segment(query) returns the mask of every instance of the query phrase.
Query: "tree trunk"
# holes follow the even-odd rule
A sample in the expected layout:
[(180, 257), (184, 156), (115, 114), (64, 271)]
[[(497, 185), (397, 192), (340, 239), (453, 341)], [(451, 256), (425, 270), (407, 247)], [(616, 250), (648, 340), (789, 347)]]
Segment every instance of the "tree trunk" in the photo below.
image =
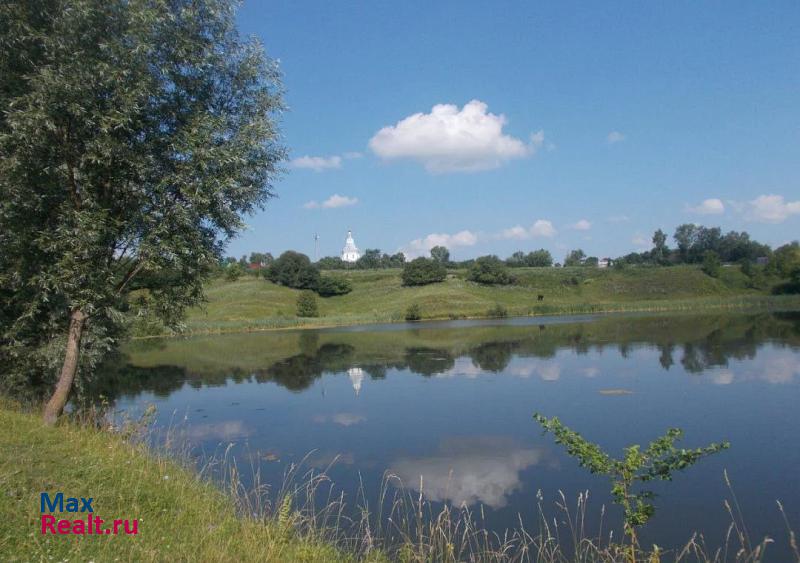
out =
[(54, 425), (61, 414), (67, 402), (77, 370), (80, 352), (80, 343), (87, 315), (80, 310), (76, 309), (71, 312), (69, 330), (64, 360), (59, 378), (54, 392), (44, 409), (44, 422), (49, 425)]

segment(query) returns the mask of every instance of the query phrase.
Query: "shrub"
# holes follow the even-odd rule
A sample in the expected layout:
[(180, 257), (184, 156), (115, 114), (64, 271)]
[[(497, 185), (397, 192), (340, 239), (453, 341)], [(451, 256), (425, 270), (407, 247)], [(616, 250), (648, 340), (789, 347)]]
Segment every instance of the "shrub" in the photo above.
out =
[(447, 275), (447, 271), (444, 265), (432, 259), (420, 257), (405, 264), (402, 274), (402, 284), (405, 286), (426, 285), (443, 281)]
[(773, 294), (800, 294), (800, 267), (798, 267), (790, 274), (790, 280), (777, 286), (773, 290)]
[(229, 264), (225, 269), (224, 275), (227, 281), (235, 281), (239, 279), (245, 270), (238, 264)]
[(578, 433), (565, 426), (556, 416), (549, 419), (536, 412), (534, 418), (546, 432), (551, 432), (555, 437), (556, 443), (563, 445), (569, 455), (577, 459), (580, 466), (587, 468), (591, 473), (603, 475), (610, 479), (612, 484), (611, 491), (613, 502), (622, 506), (624, 517), (624, 531), (630, 540), (630, 560), (635, 562), (635, 551), (637, 547), (637, 528), (646, 524), (655, 512), (654, 499), (656, 495), (652, 490), (641, 490), (639, 485), (658, 480), (671, 481), (674, 473), (685, 470), (703, 458), (729, 448), (730, 444), (725, 441), (698, 448), (678, 448), (674, 444), (684, 436), (682, 430), (675, 428), (668, 429), (664, 436), (657, 438), (644, 448), (637, 444), (626, 447), (622, 458), (613, 458), (598, 445), (588, 441)]
[(420, 305), (416, 303), (412, 303), (407, 309), (405, 315), (405, 321), (417, 321), (421, 320), (421, 309)]
[(720, 275), (721, 262), (719, 256), (716, 252), (709, 250), (703, 255), (702, 271), (711, 277), (716, 278)]
[(298, 317), (318, 317), (319, 314), (316, 296), (312, 291), (303, 291), (298, 296), (296, 313)]
[(467, 279), (479, 283), (489, 285), (506, 285), (514, 283), (515, 279), (509, 272), (504, 264), (497, 256), (492, 255), (488, 256), (478, 257), (470, 268)]
[(508, 316), (508, 312), (506, 308), (502, 305), (497, 302), (494, 306), (487, 311), (487, 317), (492, 318), (504, 318)]
[(308, 257), (304, 254), (292, 251), (286, 251), (276, 260), (271, 265), (266, 271), (265, 275), (267, 279), (275, 283), (289, 287), (299, 289), (307, 289), (316, 290), (320, 279), (319, 271), (312, 265)]
[(317, 291), (321, 297), (326, 297), (349, 294), (352, 290), (352, 286), (349, 280), (342, 278), (336, 277), (322, 276), (317, 286)]

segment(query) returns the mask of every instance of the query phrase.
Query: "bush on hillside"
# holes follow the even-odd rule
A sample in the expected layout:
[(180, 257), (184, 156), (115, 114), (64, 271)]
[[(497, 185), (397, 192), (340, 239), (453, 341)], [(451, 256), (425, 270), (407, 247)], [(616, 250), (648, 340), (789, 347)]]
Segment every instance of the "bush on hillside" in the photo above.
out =
[(443, 281), (447, 275), (447, 270), (443, 264), (435, 260), (429, 258), (419, 257), (405, 264), (402, 274), (402, 284), (405, 286), (416, 286), (429, 284)]
[(407, 309), (405, 315), (405, 321), (417, 321), (421, 320), (421, 309), (420, 305), (416, 303), (412, 303)]
[(238, 264), (234, 263), (227, 266), (224, 271), (225, 279), (232, 282), (238, 280), (244, 272), (244, 269)]
[(715, 278), (719, 277), (721, 266), (721, 262), (719, 256), (716, 252), (710, 250), (705, 252), (704, 257), (703, 255), (702, 271), (711, 277)]
[(505, 264), (496, 256), (490, 255), (477, 258), (470, 268), (467, 279), (479, 283), (489, 285), (507, 285), (515, 282), (515, 278), (509, 273)]
[(508, 316), (508, 312), (506, 308), (502, 305), (497, 303), (491, 308), (487, 310), (486, 316), (489, 318), (504, 318)]
[(298, 317), (318, 317), (319, 314), (317, 302), (315, 294), (309, 290), (299, 293), (297, 300), (297, 308), (296, 312)]
[(266, 269), (265, 276), (268, 280), (278, 284), (297, 289), (307, 289), (316, 290), (320, 280), (320, 273), (311, 263), (308, 257), (304, 254), (292, 251), (286, 251)]
[(319, 281), (317, 288), (317, 291), (320, 296), (325, 297), (335, 296), (349, 294), (352, 290), (352, 286), (349, 280), (343, 278), (327, 276), (322, 276)]

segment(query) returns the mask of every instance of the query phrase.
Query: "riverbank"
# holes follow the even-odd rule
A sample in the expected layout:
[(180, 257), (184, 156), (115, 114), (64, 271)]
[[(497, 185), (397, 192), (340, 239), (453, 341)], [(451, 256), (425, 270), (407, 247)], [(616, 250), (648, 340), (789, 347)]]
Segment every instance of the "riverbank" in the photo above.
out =
[[(402, 287), (399, 269), (333, 272), (325, 273), (348, 278), (354, 290), (348, 295), (318, 299), (320, 317), (300, 319), (295, 313), (298, 291), (250, 276), (234, 281), (212, 280), (206, 288), (208, 301), (203, 307), (189, 310), (183, 334), (217, 334), (295, 328), (317, 328), (366, 324), (404, 322), (408, 306), (418, 305), (422, 320), (480, 319), (497, 316), (498, 310), (511, 317), (563, 315), (620, 312), (717, 311), (767, 311), (800, 309), (800, 296), (772, 296), (768, 290), (748, 289), (746, 276), (736, 267), (723, 268), (719, 278), (711, 278), (692, 265), (665, 268), (633, 268), (621, 271), (592, 268), (521, 268), (513, 270), (519, 282), (511, 286), (483, 286), (466, 280), (466, 270), (452, 270), (445, 282), (417, 287)], [(166, 335), (159, 324), (137, 327), (137, 337)]]
[[(400, 561), (501, 561), (534, 560), (549, 563), (564, 563), (574, 560), (609, 563), (629, 560), (627, 548), (602, 538), (584, 537), (582, 526), (565, 539), (552, 534), (542, 513), (539, 518), (540, 535), (532, 536), (525, 532), (511, 531), (502, 540), (481, 529), (470, 513), (449, 506), (435, 512), (427, 501), (419, 504), (415, 494), (397, 496), (386, 529), (357, 528), (354, 535), (347, 535), (353, 552), (334, 548), (337, 530), (318, 527), (283, 501), (272, 516), (258, 519), (236, 504), (241, 492), (222, 491), (193, 471), (145, 447), (132, 444), (125, 434), (64, 421), (56, 428), (45, 427), (37, 415), (24, 413), (0, 398), (0, 481), (4, 486), (0, 502), (0, 551), (6, 561), (277, 561), (318, 562), (357, 561), (373, 562)], [(41, 492), (88, 499), (103, 531), (111, 528), (114, 518), (128, 521), (118, 534), (42, 535)], [(720, 551), (707, 547), (702, 537), (695, 534), (682, 549), (637, 552), (640, 561), (661, 561), (663, 556), (675, 561), (718, 562)], [(736, 531), (721, 549), (737, 553), (737, 561), (761, 561), (770, 539), (753, 544), (738, 532), (741, 523), (733, 519)], [(573, 511), (562, 498), (558, 519), (573, 526), (573, 519), (583, 520), (587, 507), (586, 498), (580, 497)], [(391, 557), (370, 545), (381, 543), (381, 533), (401, 535)], [(86, 520), (86, 513), (55, 513), (56, 519)], [(789, 529), (790, 543), (795, 534)]]
[[(193, 472), (140, 446), (134, 446), (111, 432), (65, 423), (56, 428), (45, 427), (37, 416), (20, 412), (6, 404), (0, 403), (0, 477), (3, 493), (0, 497), (0, 552), (6, 561), (70, 560), (95, 561), (346, 561), (350, 559), (324, 541), (296, 535), (294, 530), (275, 519), (267, 521), (238, 516), (233, 500)], [(61, 536), (41, 534), (40, 495), (43, 491), (53, 495), (62, 491), (65, 497), (93, 497), (93, 514), (105, 520), (104, 528), (111, 526), (114, 519), (127, 519), (131, 530), (134, 519), (138, 521), (136, 535), (126, 535), (120, 527), (118, 535), (98, 536)], [(55, 513), (56, 518), (86, 519), (86, 513)]]

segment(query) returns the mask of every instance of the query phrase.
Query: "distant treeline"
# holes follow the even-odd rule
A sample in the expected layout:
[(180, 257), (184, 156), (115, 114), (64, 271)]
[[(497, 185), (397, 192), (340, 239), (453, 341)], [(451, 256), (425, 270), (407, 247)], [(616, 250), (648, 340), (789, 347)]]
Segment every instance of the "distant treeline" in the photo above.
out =
[[(781, 286), (781, 292), (797, 292), (800, 287), (800, 245), (795, 241), (773, 250), (769, 245), (753, 240), (747, 232), (730, 231), (724, 234), (719, 227), (707, 227), (691, 224), (684, 224), (677, 227), (673, 235), (675, 247), (667, 245), (668, 235), (660, 228), (652, 235), (652, 249), (641, 252), (635, 252), (616, 258), (588, 256), (582, 249), (571, 250), (562, 261), (564, 267), (611, 267), (622, 269), (632, 266), (666, 266), (682, 264), (700, 264), (708, 276), (717, 277), (722, 264), (739, 264), (754, 288), (765, 287), (767, 278), (790, 280)], [(292, 272), (305, 271), (303, 283), (286, 282), (285, 268), (269, 253), (255, 253), (240, 258), (228, 257), (220, 264), (227, 276), (234, 279), (246, 271), (291, 287), (316, 288), (318, 276), (309, 270), (372, 270), (403, 267), (405, 285), (418, 285), (443, 281), (445, 268), (470, 270), (469, 279), (483, 283), (504, 284), (513, 283), (515, 277), (503, 272), (503, 268), (532, 267), (561, 267), (548, 250), (517, 251), (504, 260), (493, 255), (461, 261), (451, 260), (449, 250), (441, 245), (430, 249), (430, 257), (408, 261), (403, 253), (388, 254), (376, 249), (367, 249), (359, 260), (353, 263), (345, 262), (337, 257), (323, 257), (313, 264), (305, 255), (292, 251), (282, 254), (283, 261), (295, 265)], [(330, 294), (347, 293), (346, 288), (330, 289)], [(325, 286), (321, 294), (329, 293)]]
[[(656, 230), (652, 237), (652, 249), (641, 252), (633, 252), (616, 258), (588, 256), (582, 249), (571, 250), (563, 260), (563, 266), (597, 266), (603, 258), (611, 263), (661, 265), (702, 263), (708, 252), (714, 252), (722, 263), (734, 263), (768, 261), (773, 252), (769, 245), (753, 240), (747, 232), (730, 231), (724, 235), (720, 227), (707, 227), (691, 224), (684, 224), (677, 227), (673, 235), (675, 246), (671, 248), (667, 243), (668, 235), (661, 229)], [(389, 254), (377, 249), (367, 249), (356, 263), (345, 262), (338, 257), (328, 256), (319, 259), (315, 264), (321, 270), (376, 269), (402, 268), (408, 259), (402, 252)], [(509, 267), (544, 267), (561, 266), (546, 248), (527, 252), (517, 251), (503, 261)], [(256, 269), (269, 266), (274, 260), (272, 253), (253, 252), (248, 256), (225, 258), (223, 265), (237, 264), (245, 268)], [(474, 259), (459, 261), (451, 260), (449, 250), (442, 246), (435, 246), (430, 251), (431, 258), (452, 268), (470, 267), (474, 263)]]

